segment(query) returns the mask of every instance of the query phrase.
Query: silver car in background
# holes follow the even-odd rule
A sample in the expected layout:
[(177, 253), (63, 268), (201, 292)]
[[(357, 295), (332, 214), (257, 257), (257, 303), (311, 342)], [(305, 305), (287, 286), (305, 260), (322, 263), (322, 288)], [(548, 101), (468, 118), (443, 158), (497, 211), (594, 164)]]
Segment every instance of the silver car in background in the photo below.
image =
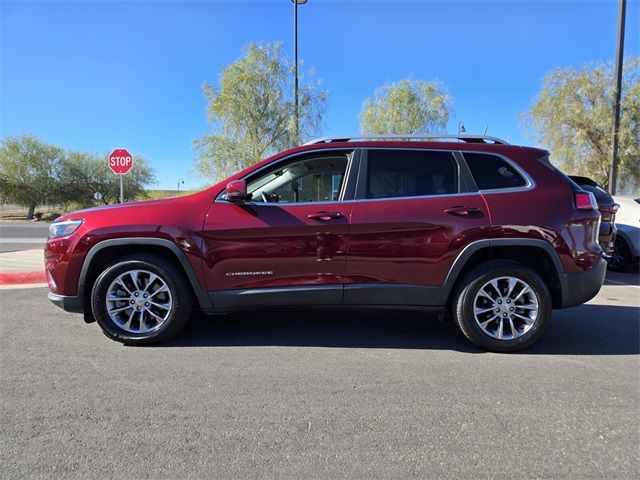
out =
[(615, 202), (620, 206), (617, 212), (615, 221), (617, 229), (617, 233), (613, 252), (608, 262), (610, 269), (618, 271), (628, 271), (637, 267), (640, 255), (640, 198), (621, 196), (614, 196)]

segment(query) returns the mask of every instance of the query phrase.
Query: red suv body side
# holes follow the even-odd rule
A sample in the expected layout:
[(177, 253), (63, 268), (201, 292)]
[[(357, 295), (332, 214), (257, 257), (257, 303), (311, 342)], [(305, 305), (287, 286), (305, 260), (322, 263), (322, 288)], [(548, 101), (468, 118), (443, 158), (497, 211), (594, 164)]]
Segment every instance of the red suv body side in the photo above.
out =
[[(480, 259), (497, 258), (516, 259), (535, 267), (549, 284), (554, 307), (574, 306), (591, 299), (601, 287), (606, 269), (597, 240), (599, 213), (594, 210), (577, 210), (574, 201), (574, 192), (565, 179), (541, 158), (548, 154), (542, 150), (516, 146), (473, 143), (376, 141), (372, 142), (337, 142), (304, 146), (285, 151), (248, 168), (202, 192), (178, 198), (101, 207), (72, 213), (58, 220), (83, 220), (77, 231), (68, 237), (48, 239), (45, 248), (45, 263), (49, 279), (50, 299), (63, 308), (91, 316), (88, 298), (97, 275), (116, 258), (130, 252), (155, 252), (169, 256), (183, 271), (205, 313), (254, 306), (285, 305), (406, 305), (424, 307), (444, 307), (467, 269)], [(459, 194), (385, 199), (367, 199), (362, 180), (369, 149), (442, 150), (460, 156), (467, 152), (485, 152), (505, 158), (527, 178), (527, 188), (486, 191), (467, 191)], [(328, 202), (279, 204), (233, 203), (222, 198), (228, 181), (245, 178), (277, 162), (313, 152), (353, 151), (346, 186), (350, 198)]]

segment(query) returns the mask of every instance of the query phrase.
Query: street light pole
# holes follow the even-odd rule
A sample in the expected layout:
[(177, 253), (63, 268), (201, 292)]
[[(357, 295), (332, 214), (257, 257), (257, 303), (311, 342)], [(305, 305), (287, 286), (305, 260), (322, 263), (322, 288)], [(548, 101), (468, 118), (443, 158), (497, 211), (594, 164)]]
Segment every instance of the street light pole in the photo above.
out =
[(294, 110), (295, 132), (295, 144), (299, 145), (299, 109), (298, 92), (299, 88), (298, 83), (298, 4), (305, 4), (308, 0), (291, 0), (294, 5)]
[(625, 20), (626, 14), (626, 0), (619, 0), (618, 31), (615, 70), (616, 84), (614, 92), (614, 117), (613, 128), (612, 151), (611, 163), (609, 179), (609, 190), (612, 195), (616, 195), (617, 165), (617, 158), (619, 143), (620, 109), (622, 82), (623, 59), (624, 51)]

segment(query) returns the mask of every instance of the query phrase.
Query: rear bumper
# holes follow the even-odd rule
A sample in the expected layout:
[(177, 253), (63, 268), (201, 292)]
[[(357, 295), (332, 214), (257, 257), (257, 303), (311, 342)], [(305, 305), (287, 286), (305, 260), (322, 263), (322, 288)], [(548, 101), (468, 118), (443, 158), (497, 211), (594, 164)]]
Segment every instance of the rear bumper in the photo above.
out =
[(559, 273), (562, 292), (562, 304), (559, 308), (566, 308), (580, 305), (592, 299), (599, 291), (604, 281), (607, 268), (607, 264), (604, 258), (599, 258), (595, 265), (589, 271), (576, 273), (567, 273), (561, 272)]
[(77, 296), (66, 296), (55, 294), (49, 291), (48, 295), (48, 299), (57, 306), (68, 312), (75, 313), (83, 313), (84, 309), (83, 303), (81, 298)]
[(617, 229), (614, 223), (608, 222), (602, 222), (600, 225), (598, 242), (606, 255), (610, 256), (613, 250), (613, 245), (616, 235)]

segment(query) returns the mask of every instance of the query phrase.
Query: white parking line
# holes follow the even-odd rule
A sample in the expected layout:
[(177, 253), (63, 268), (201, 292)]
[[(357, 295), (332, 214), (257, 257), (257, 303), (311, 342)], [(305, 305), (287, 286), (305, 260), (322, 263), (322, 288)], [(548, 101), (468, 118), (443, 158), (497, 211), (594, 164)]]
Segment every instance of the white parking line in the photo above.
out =
[(605, 286), (607, 283), (611, 283), (617, 285), (632, 287), (638, 289), (640, 289), (640, 286), (626, 283), (608, 279), (605, 280)]

